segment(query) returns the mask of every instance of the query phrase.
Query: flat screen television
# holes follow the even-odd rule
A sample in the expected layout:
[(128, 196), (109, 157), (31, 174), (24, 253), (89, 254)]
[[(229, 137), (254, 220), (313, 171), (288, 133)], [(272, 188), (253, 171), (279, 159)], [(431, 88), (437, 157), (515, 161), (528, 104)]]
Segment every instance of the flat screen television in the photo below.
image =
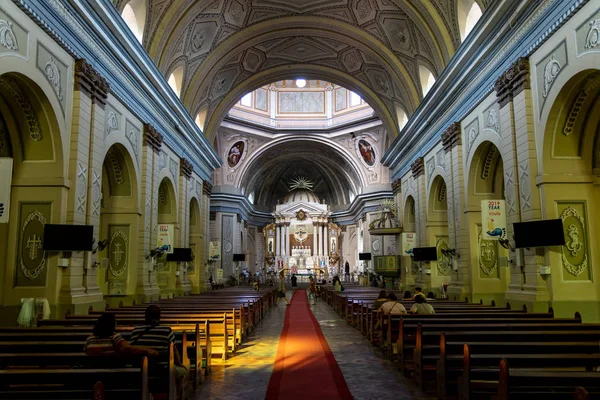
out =
[(359, 253), (359, 260), (364, 260), (366, 261), (371, 260), (371, 253)]
[(233, 261), (236, 262), (241, 261), (245, 261), (245, 254), (233, 254)]
[(167, 253), (167, 261), (180, 262), (186, 262), (193, 261), (192, 253), (192, 249), (190, 248), (173, 248), (173, 253)]
[(551, 219), (549, 220), (545, 220), (522, 222), (513, 224), (515, 245), (516, 248), (533, 248), (538, 247), (561, 246), (565, 244), (564, 234), (562, 220), (560, 219)]
[(437, 260), (437, 247), (414, 247), (413, 250), (413, 260), (422, 262), (433, 261)]
[(65, 251), (92, 251), (94, 242), (93, 235), (93, 225), (49, 224), (44, 225), (44, 237), (42, 247), (44, 251), (56, 252)]

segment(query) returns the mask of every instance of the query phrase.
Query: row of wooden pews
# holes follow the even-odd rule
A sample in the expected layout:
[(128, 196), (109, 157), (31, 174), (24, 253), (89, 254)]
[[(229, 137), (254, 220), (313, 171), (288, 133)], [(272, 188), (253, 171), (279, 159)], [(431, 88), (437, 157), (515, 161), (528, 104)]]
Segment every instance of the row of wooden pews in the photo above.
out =
[[(102, 357), (87, 356), (83, 351), (83, 346), (99, 316), (105, 312), (116, 314), (117, 331), (128, 341), (135, 326), (144, 324), (144, 313), (148, 304), (125, 306), (98, 311), (90, 310), (88, 315), (66, 315), (64, 319), (40, 320), (36, 328), (0, 327), (0, 399), (89, 399), (97, 393), (97, 399), (149, 399), (152, 392), (154, 399), (161, 398), (173, 400), (177, 397), (184, 399), (201, 384), (203, 376), (209, 375), (214, 358), (226, 360), (246, 338), (274, 303), (276, 290), (267, 287), (255, 292), (247, 288), (234, 288), (178, 298), (166, 299), (155, 302), (161, 309), (161, 325), (169, 325), (175, 333), (176, 342), (170, 353), (155, 360), (133, 355)], [(176, 347), (188, 372), (190, 385), (177, 395), (175, 391), (175, 380), (174, 353)], [(169, 373), (158, 377), (154, 376), (155, 364), (161, 362), (167, 364)]]
[[(546, 313), (528, 313), (526, 309), (513, 310), (509, 303), (502, 307), (445, 300), (429, 300), (436, 311), (436, 315), (394, 315), (382, 317), (371, 308), (378, 295), (379, 289), (347, 285), (344, 292), (336, 292), (330, 287), (320, 287), (320, 296), (343, 318), (362, 333), (392, 361), (405, 376), (412, 378), (423, 391), (435, 393), (438, 399), (478, 400), (535, 398), (554, 399), (587, 399), (600, 398), (600, 324), (582, 323), (579, 313), (572, 318), (555, 318), (551, 309)], [(400, 300), (408, 311), (413, 301)]]

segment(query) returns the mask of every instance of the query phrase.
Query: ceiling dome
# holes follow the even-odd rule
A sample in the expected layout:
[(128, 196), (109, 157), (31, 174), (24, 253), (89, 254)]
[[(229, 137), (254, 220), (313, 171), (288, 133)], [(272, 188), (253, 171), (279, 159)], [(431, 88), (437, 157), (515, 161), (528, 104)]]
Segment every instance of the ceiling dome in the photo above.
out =
[(321, 204), (318, 198), (312, 190), (307, 189), (303, 188), (299, 188), (294, 190), (287, 195), (283, 200), (283, 204), (290, 204), (302, 202), (307, 203), (312, 203)]

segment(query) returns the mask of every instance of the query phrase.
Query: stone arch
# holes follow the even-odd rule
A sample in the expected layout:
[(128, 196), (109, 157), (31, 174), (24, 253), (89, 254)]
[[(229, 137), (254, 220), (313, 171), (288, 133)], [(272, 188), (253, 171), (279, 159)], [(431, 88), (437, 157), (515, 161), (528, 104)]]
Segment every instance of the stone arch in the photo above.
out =
[(445, 180), (443, 176), (438, 174), (432, 177), (428, 199), (428, 221), (448, 221), (448, 216), (447, 189)]
[[(560, 251), (546, 252), (546, 259), (558, 279), (551, 281), (552, 298), (557, 302), (566, 301), (566, 296), (559, 283), (569, 282), (577, 284), (577, 290), (568, 295), (572, 301), (598, 301), (600, 294), (596, 280), (600, 272), (598, 264), (600, 253), (598, 247), (590, 244), (597, 243), (600, 237), (600, 187), (598, 181), (600, 174), (600, 69), (586, 69), (578, 63), (576, 67), (567, 68), (558, 76), (562, 79), (555, 81), (546, 99), (546, 110), (542, 110), (541, 119), (547, 114), (547, 122), (541, 126), (543, 136), (542, 140), (541, 173), (539, 186), (543, 204), (545, 204), (543, 219), (562, 218), (566, 245), (559, 247)], [(566, 309), (561, 313), (566, 316)]]
[(504, 168), (502, 159), (499, 148), (493, 143), (486, 140), (481, 143), (473, 153), (468, 170), (467, 198), (468, 198), (468, 206), (479, 207), (481, 199), (504, 199)]
[[(398, 133), (397, 111), (393, 103), (389, 103), (378, 92), (355, 77), (332, 68), (318, 65), (304, 64), (293, 64), (268, 69), (250, 76), (233, 87), (216, 103), (212, 105), (201, 103), (191, 110), (192, 115), (197, 114), (204, 107), (208, 107), (207, 115), (203, 131), (209, 140), (215, 138), (222, 121), (231, 108), (236, 104), (243, 95), (273, 82), (289, 79), (300, 75), (307, 80), (324, 80), (337, 84), (355, 92), (361, 96), (373, 109), (382, 122), (390, 137), (395, 138)], [(414, 109), (414, 105), (401, 102), (409, 116)], [(185, 103), (192, 100), (184, 99)], [(196, 91), (192, 90), (187, 93)]]
[(10, 178), (0, 177), (0, 192), (5, 190), (5, 183), (9, 183), (10, 195), (3, 207), (2, 215), (8, 218), (7, 223), (0, 223), (0, 265), (4, 266), (0, 279), (0, 289), (4, 294), (5, 306), (20, 305), (19, 299), (25, 294), (24, 287), (30, 296), (47, 297), (51, 303), (56, 303), (58, 273), (56, 267), (57, 257), (48, 255), (40, 249), (33, 253), (25, 251), (28, 242), (34, 235), (40, 246), (43, 239), (43, 225), (49, 223), (65, 223), (63, 200), (68, 190), (65, 184), (66, 168), (63, 158), (65, 142), (61, 139), (66, 134), (62, 117), (62, 112), (55, 93), (44, 78), (25, 61), (16, 57), (4, 56), (0, 68), (0, 157), (12, 158), (12, 172)]
[[(105, 274), (98, 273), (98, 286), (103, 294), (111, 296), (133, 295), (135, 291), (137, 275), (136, 265), (138, 241), (137, 241), (139, 218), (137, 210), (139, 205), (138, 194), (138, 180), (131, 155), (122, 144), (116, 143), (108, 148), (102, 166), (102, 176), (101, 193), (99, 205), (99, 240), (108, 240), (108, 246), (99, 253), (99, 258), (108, 258), (108, 267)], [(96, 211), (93, 204), (93, 214)]]
[[(169, 177), (165, 176), (160, 181), (156, 195), (157, 197), (157, 223), (160, 225), (173, 225), (172, 247), (178, 247), (177, 237), (179, 239), (178, 208), (177, 194), (176, 187), (173, 182)], [(162, 257), (157, 258), (157, 281), (161, 292), (161, 296), (169, 298), (175, 295), (176, 279), (175, 269), (171, 262), (167, 262), (166, 252)]]
[(404, 231), (409, 232), (416, 232), (416, 203), (413, 195), (408, 195), (406, 198), (404, 208)]
[(200, 293), (204, 287), (203, 254), (203, 246), (204, 246), (202, 234), (202, 221), (199, 201), (196, 197), (192, 197), (189, 204), (189, 246), (194, 254), (193, 267), (189, 274), (192, 282), (192, 293)]

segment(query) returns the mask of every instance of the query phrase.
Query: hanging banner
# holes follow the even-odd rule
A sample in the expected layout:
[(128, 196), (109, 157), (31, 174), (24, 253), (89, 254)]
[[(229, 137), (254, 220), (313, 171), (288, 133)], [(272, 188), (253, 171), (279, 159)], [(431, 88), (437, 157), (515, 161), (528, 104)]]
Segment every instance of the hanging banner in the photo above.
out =
[(220, 241), (216, 240), (211, 240), (209, 243), (209, 259), (212, 260), (220, 260), (221, 258)]
[(401, 245), (402, 251), (401, 255), (405, 255), (404, 256), (412, 254), (413, 250), (413, 249), (416, 245), (416, 240), (417, 236), (416, 233), (410, 232), (403, 232), (401, 235)]
[(12, 178), (13, 158), (0, 158), (0, 223), (9, 223), (9, 218), (11, 191)]
[(481, 204), (482, 232), (482, 239), (487, 240), (492, 240), (507, 239), (506, 226), (505, 200), (482, 200)]
[(166, 253), (171, 254), (173, 253), (174, 237), (174, 224), (159, 224), (158, 228), (157, 247), (162, 248), (160, 247), (165, 247)]

